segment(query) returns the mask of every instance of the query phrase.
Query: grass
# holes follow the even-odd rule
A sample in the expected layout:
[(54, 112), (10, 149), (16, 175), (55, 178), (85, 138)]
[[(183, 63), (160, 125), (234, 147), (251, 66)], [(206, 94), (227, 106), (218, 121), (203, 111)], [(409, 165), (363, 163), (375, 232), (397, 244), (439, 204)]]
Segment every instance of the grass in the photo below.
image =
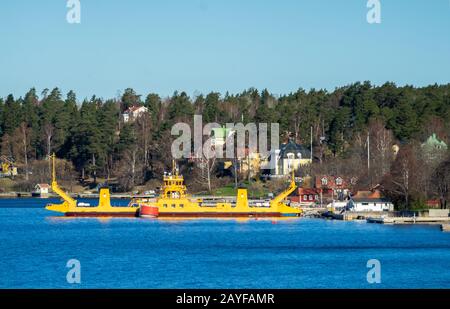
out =
[(230, 184), (223, 187), (218, 188), (214, 190), (213, 191), (211, 195), (222, 196), (236, 196), (237, 192), (237, 191), (234, 186), (234, 184)]
[[(246, 182), (241, 183), (240, 186), (248, 189), (248, 193), (249, 197), (257, 198), (266, 197), (268, 196), (269, 190), (265, 187), (260, 184), (258, 186), (257, 183), (250, 183), (246, 181)], [(214, 189), (211, 194), (206, 194), (204, 195), (223, 196), (235, 196), (237, 195), (237, 191), (235, 188), (234, 183), (233, 183), (222, 187)]]
[(1, 191), (5, 192), (9, 192), (14, 191), (13, 188), (13, 187), (15, 184), (16, 183), (12, 180), (8, 178), (0, 178), (0, 188), (3, 190), (0, 190), (1, 193)]

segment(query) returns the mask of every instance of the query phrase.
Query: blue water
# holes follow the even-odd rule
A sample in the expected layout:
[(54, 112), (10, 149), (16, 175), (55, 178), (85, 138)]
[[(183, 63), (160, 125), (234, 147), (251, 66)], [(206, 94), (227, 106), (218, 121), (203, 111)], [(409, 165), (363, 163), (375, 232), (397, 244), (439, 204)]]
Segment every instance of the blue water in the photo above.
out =
[[(327, 221), (319, 219), (251, 220), (215, 220), (211, 219), (179, 220), (67, 218), (56, 216), (42, 208), (50, 200), (32, 199), (10, 200), (0, 199), (0, 288), (450, 288), (450, 233), (442, 233), (438, 226), (388, 226), (355, 222)], [(65, 278), (69, 269), (65, 266), (69, 259), (78, 259), (81, 264), (81, 284), (69, 284)], [(368, 270), (366, 263), (370, 259), (378, 259), (381, 264), (381, 284), (368, 284), (366, 277)], [(116, 201), (117, 206), (128, 201)]]

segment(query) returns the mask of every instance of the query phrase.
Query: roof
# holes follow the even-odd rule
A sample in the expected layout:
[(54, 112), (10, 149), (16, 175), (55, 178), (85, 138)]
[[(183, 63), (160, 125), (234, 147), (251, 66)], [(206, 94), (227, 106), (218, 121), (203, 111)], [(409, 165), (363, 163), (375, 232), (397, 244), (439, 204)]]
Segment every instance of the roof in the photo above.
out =
[(132, 106), (128, 108), (124, 113), (125, 114), (134, 112), (142, 108), (146, 110), (149, 110), (144, 106)]
[(36, 186), (40, 187), (41, 188), (50, 188), (50, 185), (48, 184), (37, 184)]
[(422, 145), (422, 147), (430, 147), (440, 149), (447, 149), (447, 144), (443, 141), (439, 139), (435, 133), (433, 133)]
[(294, 154), (296, 158), (303, 159), (310, 159), (311, 155), (311, 154), (310, 150), (302, 145), (298, 144), (297, 144), (292, 140), (290, 140), (287, 144), (283, 144), (280, 149), (280, 153), (279, 154), (280, 158), (284, 159), (288, 158), (288, 154), (292, 153), (293, 154)]
[(309, 194), (307, 195), (311, 194), (315, 194), (314, 195), (319, 193), (317, 189), (313, 188), (301, 188), (301, 187), (297, 189), (297, 193), (300, 195)]
[[(351, 184), (353, 184), (352, 180), (351, 179), (349, 180), (341, 176), (327, 175), (320, 175), (315, 177), (315, 184), (316, 188), (338, 189), (342, 189), (349, 188)], [(324, 178), (327, 181), (323, 182)]]
[(381, 198), (381, 192), (378, 190), (370, 191), (370, 190), (368, 191), (359, 191), (354, 195), (354, 199), (363, 198), (373, 199), (376, 198)]

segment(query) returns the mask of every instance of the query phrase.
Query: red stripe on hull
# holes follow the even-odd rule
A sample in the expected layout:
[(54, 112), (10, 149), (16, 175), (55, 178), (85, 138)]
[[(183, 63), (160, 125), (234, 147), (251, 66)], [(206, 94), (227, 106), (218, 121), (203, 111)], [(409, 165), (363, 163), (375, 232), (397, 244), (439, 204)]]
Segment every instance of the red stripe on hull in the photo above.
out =
[(140, 212), (140, 216), (143, 217), (155, 218), (158, 217), (159, 213), (159, 208), (155, 206), (141, 205)]
[(65, 213), (65, 216), (70, 217), (137, 217), (139, 213), (135, 212), (117, 213), (107, 213), (87, 212), (83, 213), (71, 212), (73, 213), (67, 212), (69, 213)]
[(256, 218), (261, 217), (280, 217), (284, 216), (280, 213), (274, 212), (276, 213), (167, 213), (163, 213), (159, 212), (159, 217), (205, 217), (209, 218), (220, 217), (233, 217), (240, 218), (238, 217), (245, 218), (252, 217)]

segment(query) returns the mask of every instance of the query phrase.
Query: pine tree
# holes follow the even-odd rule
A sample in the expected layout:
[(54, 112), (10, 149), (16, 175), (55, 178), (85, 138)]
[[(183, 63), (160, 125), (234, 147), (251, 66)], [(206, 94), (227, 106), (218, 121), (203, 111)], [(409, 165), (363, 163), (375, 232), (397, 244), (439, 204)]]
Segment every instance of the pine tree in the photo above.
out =
[(4, 103), (2, 98), (0, 98), (0, 123), (1, 121), (0, 126), (0, 140), (3, 135), (4, 130), (3, 125), (3, 121), (4, 107)]
[(142, 103), (140, 98), (141, 96), (136, 93), (133, 88), (126, 88), (124, 92), (121, 99), (122, 103), (122, 109), (123, 111), (127, 109), (132, 106), (137, 105), (142, 105)]
[(21, 105), (19, 100), (15, 100), (11, 93), (7, 98), (4, 105), (3, 109), (2, 124), (3, 124), (2, 129), (3, 133), (11, 135), (15, 130), (15, 129), (19, 127), (22, 117)]
[(168, 111), (169, 120), (172, 124), (178, 121), (191, 122), (194, 114), (194, 108), (188, 96), (185, 92), (180, 92), (182, 93), (175, 92), (170, 101), (170, 106), (169, 104)]
[(97, 106), (100, 102), (94, 97), (89, 101), (84, 101), (80, 109), (80, 120), (73, 138), (73, 142), (74, 148), (72, 148), (71, 154), (77, 167), (83, 171), (87, 170), (96, 178), (96, 173), (100, 164), (100, 161), (104, 144), (103, 144), (97, 120)]
[(411, 104), (407, 100), (403, 100), (394, 108), (394, 116), (391, 120), (391, 124), (390, 125), (393, 129), (396, 136), (401, 140), (406, 141), (410, 140), (413, 136), (418, 130), (417, 121), (417, 115)]
[(162, 104), (160, 96), (158, 94), (150, 93), (146, 98), (145, 102), (145, 106), (147, 107), (151, 117), (152, 118), (152, 122), (155, 127), (158, 122), (160, 113), (161, 112)]
[(31, 88), (26, 94), (23, 101), (22, 110), (23, 120), (26, 124), (29, 129), (31, 149), (35, 149), (34, 154), (37, 155), (36, 149), (40, 147), (40, 141), (39, 130), (40, 132), (39, 123), (39, 99), (36, 93), (35, 88)]
[(220, 94), (218, 93), (212, 92), (207, 95), (204, 103), (204, 107), (202, 115), (203, 115), (203, 121), (206, 123), (218, 122), (219, 116), (219, 104)]

